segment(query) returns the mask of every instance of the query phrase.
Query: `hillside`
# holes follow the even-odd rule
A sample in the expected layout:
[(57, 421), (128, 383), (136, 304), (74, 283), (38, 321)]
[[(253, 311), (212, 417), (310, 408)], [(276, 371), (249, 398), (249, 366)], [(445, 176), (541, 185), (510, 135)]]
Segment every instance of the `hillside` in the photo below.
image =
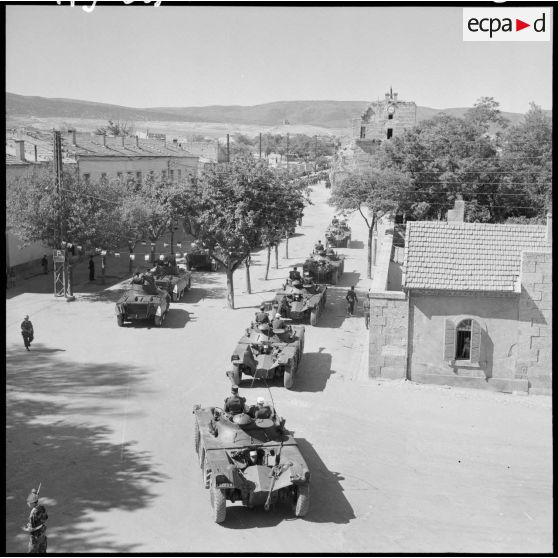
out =
[[(248, 106), (166, 107), (136, 108), (78, 100), (19, 95), (6, 92), (6, 116), (8, 121), (12, 118), (20, 122), (26, 119), (58, 119), (119, 120), (133, 122), (137, 125), (155, 121), (165, 123), (180, 122), (219, 123), (252, 126), (280, 126), (287, 122), (291, 125), (311, 126), (349, 130), (352, 118), (358, 118), (367, 105), (368, 101), (287, 101)], [(437, 109), (418, 106), (417, 111), (417, 121), (427, 119), (442, 111), (454, 116), (462, 116), (468, 108), (455, 108)], [(502, 113), (513, 123), (517, 122), (523, 115), (516, 113)]]

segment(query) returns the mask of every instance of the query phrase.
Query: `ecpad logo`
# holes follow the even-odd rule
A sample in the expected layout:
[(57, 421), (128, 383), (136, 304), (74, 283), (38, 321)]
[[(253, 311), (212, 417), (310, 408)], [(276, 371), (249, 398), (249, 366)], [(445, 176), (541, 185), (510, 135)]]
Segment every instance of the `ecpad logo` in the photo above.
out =
[(496, 8), (463, 8), (463, 41), (550, 41), (550, 27), (552, 19), (550, 8), (515, 8), (500, 7)]

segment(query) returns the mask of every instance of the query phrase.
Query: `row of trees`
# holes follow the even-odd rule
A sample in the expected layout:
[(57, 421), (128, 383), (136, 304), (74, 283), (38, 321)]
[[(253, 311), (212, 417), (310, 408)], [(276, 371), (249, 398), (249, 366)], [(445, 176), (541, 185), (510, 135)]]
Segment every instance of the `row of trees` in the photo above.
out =
[(248, 264), (251, 251), (262, 246), (268, 248), (268, 267), (270, 250), (292, 233), (308, 199), (307, 187), (291, 176), (277, 171), (250, 158), (238, 158), (228, 165), (209, 169), (200, 176), (176, 183), (154, 176), (148, 176), (142, 183), (102, 180), (85, 184), (68, 173), (64, 174), (60, 191), (56, 190), (53, 172), (46, 171), (31, 178), (19, 178), (9, 185), (7, 195), (7, 223), (13, 233), (26, 243), (39, 241), (58, 249), (62, 240), (114, 250), (128, 242), (131, 252), (140, 239), (155, 242), (179, 223), (219, 262), (226, 271), (229, 306), (234, 309), (233, 273), (243, 262)]
[(552, 189), (552, 126), (550, 118), (537, 106), (533, 104), (520, 123), (512, 126), (501, 114), (498, 103), (492, 97), (483, 97), (461, 119), (443, 113), (421, 123), (390, 141), (383, 142), (376, 155), (374, 168), (364, 171), (351, 173), (340, 183), (335, 184), (330, 201), (338, 210), (360, 211), (369, 229), (368, 253), (370, 274), (372, 236), (376, 221), (388, 212), (404, 214), (407, 219), (441, 219), (457, 197), (461, 195), (466, 202), (465, 220), (471, 222), (543, 222), (551, 207)]
[[(293, 160), (299, 160), (310, 161), (323, 160), (325, 157), (334, 155), (335, 151), (339, 144), (337, 139), (327, 136), (310, 136), (303, 134), (294, 134), (289, 136), (277, 134), (262, 134), (262, 155), (268, 156), (272, 153), (276, 153), (284, 157), (288, 154), (289, 158)], [(233, 142), (230, 147), (232, 156), (242, 154), (257, 153), (259, 150), (259, 136), (253, 138), (242, 134), (233, 135)]]

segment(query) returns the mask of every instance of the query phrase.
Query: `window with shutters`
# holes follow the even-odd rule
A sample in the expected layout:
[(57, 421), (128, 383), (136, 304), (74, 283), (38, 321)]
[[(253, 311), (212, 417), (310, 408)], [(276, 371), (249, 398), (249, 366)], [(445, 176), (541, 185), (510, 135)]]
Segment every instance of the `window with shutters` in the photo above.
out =
[(366, 135), (366, 127), (364, 126), (363, 125), (360, 129), (360, 139), (365, 139)]
[(481, 333), (481, 328), (479, 323), (473, 319), (468, 318), (460, 321), (456, 324), (453, 320), (447, 319), (445, 325), (444, 352), (444, 360), (451, 361), (458, 361), (477, 364), (480, 359)]

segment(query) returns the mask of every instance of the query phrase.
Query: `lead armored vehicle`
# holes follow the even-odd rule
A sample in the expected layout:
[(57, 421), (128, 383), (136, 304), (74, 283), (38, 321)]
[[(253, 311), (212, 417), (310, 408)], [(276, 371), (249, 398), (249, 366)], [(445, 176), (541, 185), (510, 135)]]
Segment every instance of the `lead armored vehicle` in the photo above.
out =
[(203, 484), (209, 490), (213, 519), (217, 524), (226, 520), (227, 501), (240, 503), (250, 508), (262, 505), (266, 511), (276, 503), (291, 503), (296, 517), (303, 517), (309, 511), (310, 487), (310, 471), (292, 435), (284, 427), (285, 421), (271, 408), (271, 418), (253, 419), (250, 412), (233, 415), (225, 413), (221, 408), (195, 405), (193, 410), (195, 447), (202, 470)]
[(191, 251), (187, 253), (185, 257), (187, 269), (189, 270), (196, 269), (206, 269), (210, 271), (217, 271), (217, 262), (209, 254), (209, 250), (201, 247), (197, 245), (193, 245)]
[(161, 289), (167, 291), (171, 296), (173, 301), (177, 301), (181, 299), (185, 290), (189, 289), (191, 285), (191, 272), (187, 270), (186, 265), (177, 264), (174, 259), (168, 259), (161, 262), (150, 271), (154, 277), (156, 286)]
[(303, 356), (305, 326), (286, 324), (281, 329), (272, 329), (270, 324), (253, 324), (248, 328), (239, 341), (231, 357), (232, 371), (227, 373), (233, 384), (239, 385), (243, 374), (249, 376), (270, 381), (277, 379), (282, 381), (285, 388), (289, 389), (293, 387), (295, 375)]
[(349, 247), (351, 236), (351, 230), (345, 219), (339, 220), (334, 218), (326, 230), (325, 235), (328, 244), (333, 247)]
[(156, 287), (154, 278), (149, 274), (145, 274), (134, 277), (125, 293), (118, 300), (115, 308), (118, 326), (122, 327), (125, 321), (138, 320), (153, 320), (155, 326), (161, 327), (169, 309), (170, 303), (170, 295), (165, 291)]
[(275, 298), (272, 302), (272, 306), (276, 312), (280, 313), (282, 317), (298, 321), (303, 321), (308, 322), (313, 326), (317, 325), (319, 317), (325, 307), (327, 286), (322, 284), (313, 283), (308, 277), (304, 277), (304, 283), (288, 280), (281, 291), (276, 292)]
[(329, 247), (322, 255), (314, 253), (310, 255), (303, 265), (303, 272), (309, 276), (318, 283), (328, 283), (336, 285), (343, 274), (344, 268), (344, 256), (338, 254)]

